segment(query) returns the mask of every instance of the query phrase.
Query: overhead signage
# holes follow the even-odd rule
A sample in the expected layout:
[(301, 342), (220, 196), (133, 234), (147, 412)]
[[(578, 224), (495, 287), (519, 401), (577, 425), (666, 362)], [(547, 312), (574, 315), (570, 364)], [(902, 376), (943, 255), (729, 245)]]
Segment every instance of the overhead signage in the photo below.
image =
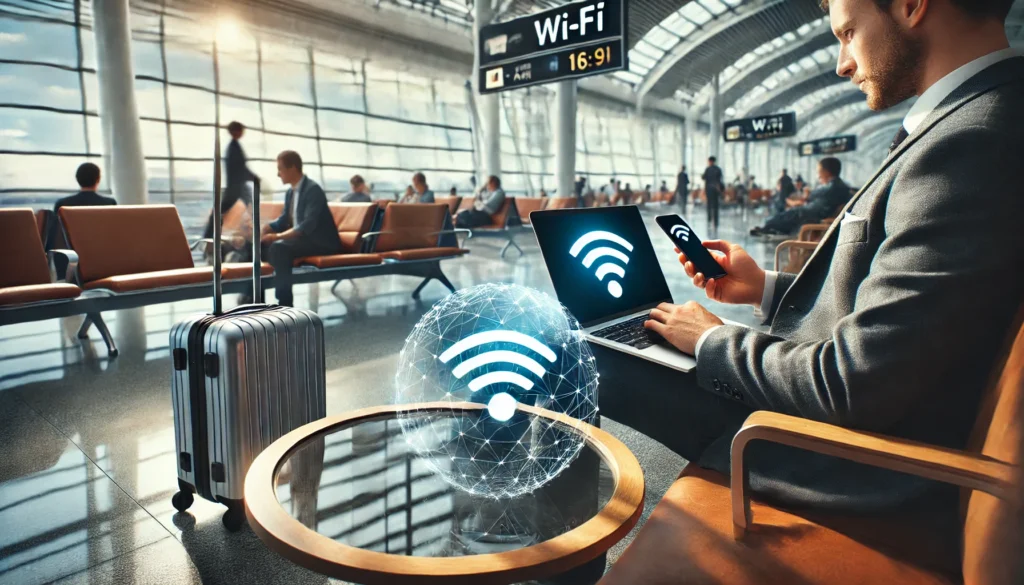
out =
[(728, 121), (724, 123), (724, 136), (726, 142), (738, 142), (759, 141), (792, 136), (796, 134), (797, 128), (796, 115), (793, 111), (785, 113)]
[(558, 8), (483, 27), (479, 36), (478, 52), (480, 68), (477, 73), (481, 93), (492, 93), (568, 79), (572, 79), (622, 70), (628, 67), (628, 45), (626, 41), (626, 0), (592, 0), (567, 4)]
[(801, 156), (828, 155), (856, 151), (857, 147), (857, 137), (853, 135), (846, 135), (820, 139), (800, 143), (798, 147)]

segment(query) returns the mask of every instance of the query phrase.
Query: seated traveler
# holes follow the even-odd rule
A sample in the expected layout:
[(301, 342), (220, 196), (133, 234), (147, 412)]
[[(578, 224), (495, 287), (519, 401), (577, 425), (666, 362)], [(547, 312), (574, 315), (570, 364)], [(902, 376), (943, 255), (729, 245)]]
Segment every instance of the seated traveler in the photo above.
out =
[(773, 199), (773, 208), (776, 213), (783, 213), (787, 208), (787, 200), (797, 191), (792, 178), (789, 177), (787, 169), (783, 169), (779, 180), (776, 187), (777, 190)]
[(368, 203), (372, 201), (370, 189), (362, 176), (357, 174), (350, 179), (351, 192), (345, 195), (341, 199), (341, 203)]
[[(111, 197), (99, 195), (97, 191), (101, 180), (101, 173), (99, 167), (92, 163), (87, 162), (80, 165), (76, 172), (76, 180), (80, 187), (80, 191), (76, 194), (59, 199), (54, 206), (54, 214), (58, 212), (61, 207), (98, 206), (117, 205), (116, 200)], [(54, 247), (67, 247), (66, 244), (55, 245), (58, 241), (63, 243), (63, 234), (57, 222), (53, 222), (48, 228), (44, 243), (52, 244), (47, 249)], [(56, 256), (54, 260), (54, 267), (59, 278), (63, 278), (67, 268), (67, 260), (62, 256)]]
[(293, 299), (291, 278), (294, 260), (301, 257), (338, 254), (342, 248), (332, 214), (329, 209), (325, 193), (319, 185), (303, 174), (301, 157), (295, 151), (283, 151), (277, 158), (278, 175), (289, 188), (285, 197), (283, 214), (277, 219), (265, 226), (261, 232), (261, 241), (264, 247), (264, 253), (274, 269), (277, 302), (282, 305), (293, 306)]
[(416, 172), (412, 178), (412, 185), (406, 190), (406, 194), (400, 201), (400, 203), (435, 203), (435, 196), (432, 190), (428, 187), (425, 176), (422, 172)]
[(755, 227), (750, 231), (751, 235), (778, 235), (791, 234), (805, 224), (818, 223), (832, 215), (851, 198), (850, 189), (840, 177), (842, 165), (838, 159), (831, 157), (821, 159), (818, 168), (819, 177), (822, 186), (812, 192), (806, 205), (787, 210), (769, 218), (764, 227)]
[(491, 224), (493, 215), (500, 210), (505, 200), (505, 194), (501, 187), (501, 182), (499, 178), (493, 175), (488, 178), (486, 186), (475, 198), (472, 209), (464, 210), (457, 215), (455, 221), (456, 227), (463, 228), (473, 228)]
[[(1024, 213), (1018, 174), (1020, 152), (1024, 151), (1024, 58), (1009, 48), (1004, 25), (1011, 3), (1005, 0), (937, 1), (914, 3), (832, 0), (831, 19), (841, 43), (838, 72), (861, 83), (870, 109), (881, 110), (920, 96), (904, 119), (886, 159), (842, 212), (799, 275), (763, 271), (742, 247), (722, 241), (706, 241), (729, 276), (709, 281), (683, 256), (685, 273), (714, 301), (754, 306), (770, 328), (767, 332), (726, 323), (696, 302), (656, 307), (645, 325), (682, 351), (696, 356), (695, 389), (679, 389), (683, 406), (664, 414), (654, 410), (621, 422), (651, 435), (643, 426), (654, 427), (668, 445), (696, 465), (729, 474), (732, 437), (750, 411), (766, 410), (953, 449), (965, 449), (982, 406), (981, 400), (1012, 333), (1016, 333), (1024, 291), (1018, 268), (1024, 265), (1024, 243), (1018, 225)], [(750, 486), (763, 500), (784, 505), (880, 514), (896, 509), (921, 509), (921, 518), (947, 522), (939, 533), (960, 538), (959, 491), (944, 484), (776, 444), (754, 442), (747, 450)], [(668, 402), (679, 376), (626, 369), (601, 374), (602, 400), (615, 394), (617, 384), (632, 395), (638, 379), (661, 390)], [(856, 21), (855, 43), (842, 31)], [(836, 178), (839, 170), (823, 162), (822, 167)], [(703, 437), (692, 436), (694, 425), (706, 430)]]

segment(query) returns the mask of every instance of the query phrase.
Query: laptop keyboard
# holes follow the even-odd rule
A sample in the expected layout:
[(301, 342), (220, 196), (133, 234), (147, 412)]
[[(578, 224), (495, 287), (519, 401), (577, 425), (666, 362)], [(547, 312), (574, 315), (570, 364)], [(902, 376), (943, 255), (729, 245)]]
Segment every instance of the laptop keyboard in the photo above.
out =
[(665, 341), (661, 336), (644, 328), (643, 324), (650, 318), (646, 315), (642, 315), (632, 319), (618, 323), (612, 326), (596, 331), (592, 335), (634, 347), (634, 348), (642, 350)]

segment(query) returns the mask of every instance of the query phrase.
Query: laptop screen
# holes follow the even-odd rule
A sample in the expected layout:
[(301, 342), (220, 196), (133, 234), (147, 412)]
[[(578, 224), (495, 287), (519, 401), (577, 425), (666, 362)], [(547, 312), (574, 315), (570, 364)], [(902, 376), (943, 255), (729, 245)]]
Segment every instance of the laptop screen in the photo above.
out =
[(649, 236), (638, 209), (634, 206), (620, 207), (556, 210), (531, 213), (531, 221), (558, 298), (585, 328), (638, 311), (652, 308), (663, 302), (671, 302), (671, 295)]

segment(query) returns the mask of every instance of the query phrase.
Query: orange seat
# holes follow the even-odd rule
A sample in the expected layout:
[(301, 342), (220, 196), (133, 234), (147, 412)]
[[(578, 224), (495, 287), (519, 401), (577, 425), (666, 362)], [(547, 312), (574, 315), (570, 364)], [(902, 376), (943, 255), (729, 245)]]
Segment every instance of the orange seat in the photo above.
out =
[(444, 229), (448, 216), (448, 205), (436, 204), (391, 204), (386, 209), (380, 230), (382, 233), (377, 239), (374, 251), (378, 253), (394, 251), (438, 247), (440, 231)]
[(549, 210), (560, 209), (566, 209), (575, 208), (577, 205), (577, 199), (574, 197), (562, 197), (558, 198), (551, 198), (545, 209)]
[(12, 208), (0, 210), (0, 248), (3, 252), (0, 256), (0, 305), (9, 305), (74, 298), (80, 295), (81, 289), (73, 284), (59, 283), (51, 283), (48, 262), (43, 247), (36, 216), (31, 209)]
[(549, 201), (547, 198), (517, 198), (515, 202), (520, 217), (523, 224), (528, 225), (530, 224), (529, 214), (535, 211), (544, 210)]
[(459, 196), (450, 196), (448, 197), (435, 197), (435, 203), (442, 203), (449, 206), (449, 211), (453, 216), (457, 214), (462, 204), (463, 198)]
[(386, 259), (397, 260), (420, 260), (434, 258), (460, 256), (469, 252), (465, 249), (452, 247), (437, 247), (421, 249), (395, 251), (382, 253), (381, 256)]
[(81, 294), (81, 289), (73, 284), (63, 283), (53, 283), (49, 284), (27, 285), (0, 288), (0, 305), (9, 305), (76, 298)]
[(496, 229), (503, 230), (507, 227), (511, 211), (514, 206), (516, 206), (516, 199), (511, 197), (506, 197), (498, 211), (491, 216), (491, 223), (478, 229), (486, 230), (489, 229)]
[(212, 267), (195, 267), (112, 276), (87, 282), (83, 285), (86, 290), (105, 289), (118, 293), (123, 293), (169, 287), (182, 286), (212, 281)]
[[(253, 265), (250, 263), (226, 263), (222, 264), (222, 278), (226, 280), (252, 278)], [(273, 273), (273, 267), (264, 261), (261, 265), (261, 275), (268, 276)]]
[(298, 260), (297, 264), (301, 261), (302, 264), (310, 265), (320, 269), (354, 266), (374, 265), (382, 263), (383, 259), (380, 254), (339, 254), (337, 255), (311, 257)]

